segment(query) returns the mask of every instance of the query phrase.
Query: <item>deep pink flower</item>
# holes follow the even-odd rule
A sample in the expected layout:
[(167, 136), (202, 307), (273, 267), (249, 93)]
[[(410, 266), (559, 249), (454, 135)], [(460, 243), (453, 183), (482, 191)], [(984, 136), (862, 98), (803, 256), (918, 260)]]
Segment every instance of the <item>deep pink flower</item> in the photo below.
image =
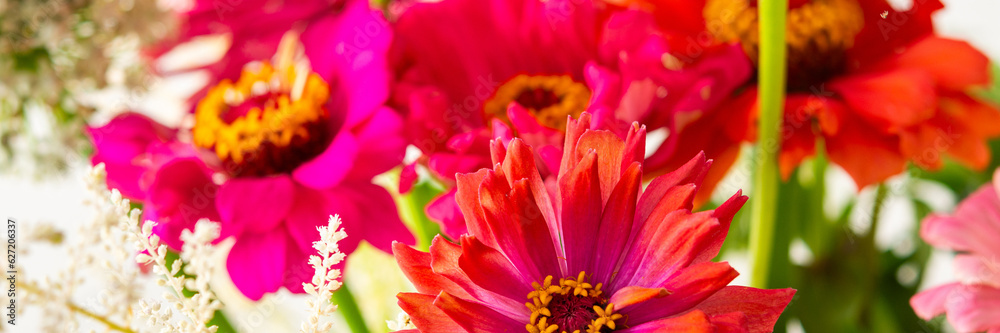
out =
[(927, 320), (946, 313), (948, 322), (959, 332), (1000, 332), (1000, 241), (1000, 196), (1000, 169), (994, 175), (992, 183), (985, 185), (963, 201), (952, 215), (931, 215), (922, 222), (921, 235), (929, 244), (958, 251), (954, 261), (954, 271), (958, 281), (923, 291), (912, 298), (910, 303), (917, 315)]
[[(587, 111), (593, 115), (592, 129), (606, 129), (624, 138), (632, 121), (639, 121), (655, 129), (665, 128), (671, 135), (650, 157), (648, 174), (661, 174), (679, 145), (675, 135), (721, 102), (751, 75), (750, 63), (737, 46), (716, 48), (698, 62), (684, 62), (674, 57), (650, 14), (639, 10), (619, 10), (594, 1), (549, 0), (446, 0), (432, 3), (416, 3), (404, 10), (396, 23), (391, 59), (397, 72), (391, 99), (405, 114), (410, 141), (425, 154), (420, 162), (428, 166), (432, 174), (451, 187), (455, 174), (490, 166), (489, 140), (499, 137), (506, 143), (515, 135), (534, 147), (542, 178), (558, 173), (566, 119)], [(454, 204), (454, 189), (426, 208), (430, 215), (444, 223), (446, 234), (458, 236), (463, 230), (461, 213)], [(698, 147), (702, 142), (688, 142), (686, 148)], [(739, 136), (728, 142), (738, 149)], [(720, 169), (725, 170), (733, 159), (727, 159)]]
[(569, 121), (559, 174), (555, 182), (544, 182), (532, 148), (520, 139), (513, 139), (506, 148), (498, 141), (491, 144), (494, 168), (457, 175), (457, 198), (470, 229), (456, 245), (438, 237), (427, 254), (402, 244), (394, 244), (394, 254), (403, 271), (416, 287), (418, 292), (398, 294), (399, 304), (420, 332), (570, 332), (648, 332), (679, 331), (711, 332), (717, 329), (738, 332), (769, 332), (794, 293), (793, 289), (767, 290), (727, 285), (739, 274), (727, 263), (712, 262), (727, 235), (733, 216), (748, 198), (738, 193), (713, 211), (691, 212), (692, 202), (711, 162), (700, 154), (676, 171), (657, 177), (643, 190), (642, 185), (645, 127), (631, 126), (624, 141), (611, 131), (589, 130), (591, 118), (585, 112), (578, 121)]
[(243, 294), (254, 300), (283, 286), (294, 292), (302, 292), (302, 283), (310, 279), (314, 271), (306, 262), (313, 242), (319, 238), (316, 227), (325, 224), (329, 214), (340, 214), (351, 236), (339, 245), (346, 254), (354, 250), (362, 239), (388, 252), (392, 241), (414, 242), (413, 237), (401, 222), (389, 192), (371, 182), (372, 177), (400, 164), (405, 146), (399, 114), (383, 105), (387, 83), (383, 59), (390, 34), (376, 34), (366, 43), (356, 43), (343, 33), (372, 17), (370, 8), (347, 9), (330, 27), (329, 36), (303, 34), (302, 39), (327, 38), (326, 48), (306, 50), (305, 54), (326, 58), (325, 76), (309, 71), (307, 67), (256, 62), (247, 65), (238, 81), (224, 80), (210, 89), (197, 106), (192, 130), (172, 131), (136, 113), (119, 116), (106, 125), (91, 130), (97, 152), (93, 163), (114, 161), (115, 168), (108, 168), (109, 185), (138, 190), (125, 195), (143, 201), (147, 219), (159, 222), (156, 232), (174, 249), (180, 249), (179, 234), (182, 229), (191, 228), (198, 219), (207, 218), (222, 222), (221, 238), (232, 237), (236, 240), (226, 262), (230, 277)]
[[(207, 70), (211, 82), (227, 79), (234, 80), (238, 78), (244, 65), (249, 62), (269, 58), (274, 54), (282, 37), (289, 31), (302, 32), (302, 41), (310, 57), (312, 69), (327, 81), (344, 62), (336, 59), (343, 55), (360, 58), (364, 61), (376, 62), (370, 66), (359, 66), (360, 69), (378, 68), (380, 70), (354, 74), (375, 81), (385, 81), (388, 74), (384, 69), (386, 57), (367, 53), (373, 49), (381, 49), (387, 46), (391, 39), (391, 31), (381, 12), (371, 10), (368, 0), (318, 0), (296, 1), (248, 0), (195, 0), (191, 6), (179, 14), (181, 23), (178, 36), (161, 46), (157, 54), (201, 36), (226, 34), (230, 42), (229, 48), (221, 59), (198, 68), (191, 68), (183, 70)], [(387, 95), (387, 87), (372, 85), (366, 89), (375, 89), (366, 93), (384, 100)], [(201, 98), (206, 90), (194, 96), (195, 101)], [(356, 89), (360, 87), (342, 87), (348, 89)]]

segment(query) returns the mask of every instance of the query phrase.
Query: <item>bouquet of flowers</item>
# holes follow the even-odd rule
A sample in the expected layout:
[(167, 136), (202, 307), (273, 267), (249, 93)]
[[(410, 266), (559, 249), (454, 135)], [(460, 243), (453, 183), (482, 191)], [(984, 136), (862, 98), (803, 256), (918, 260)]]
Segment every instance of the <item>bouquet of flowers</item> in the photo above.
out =
[[(888, 0), (205, 0), (155, 1), (58, 1), (0, 2), (0, 48), (5, 80), (0, 85), (0, 143), (14, 184), (8, 221), (9, 285), (5, 330), (141, 332), (589, 332), (1000, 332), (1000, 167), (1000, 71), (979, 48), (992, 44), (946, 37), (935, 30), (945, 6), (938, 0), (915, 0), (904, 6)], [(64, 178), (67, 173), (85, 179), (83, 212), (56, 223), (29, 212), (74, 205), (18, 195), (18, 188), (44, 197), (81, 186)], [(34, 188), (38, 182), (60, 184), (56, 189)], [(42, 180), (17, 179), (27, 174), (45, 175)]]

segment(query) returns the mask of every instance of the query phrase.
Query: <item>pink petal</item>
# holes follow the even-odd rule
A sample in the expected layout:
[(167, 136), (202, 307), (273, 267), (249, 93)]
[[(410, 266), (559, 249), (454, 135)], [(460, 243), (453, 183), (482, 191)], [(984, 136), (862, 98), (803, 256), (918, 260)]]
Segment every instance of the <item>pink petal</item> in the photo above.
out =
[(929, 320), (941, 314), (945, 313), (946, 309), (946, 304), (952, 292), (961, 287), (960, 283), (952, 283), (935, 287), (921, 292), (917, 294), (910, 299), (910, 305), (918, 316), (925, 320)]
[(287, 237), (285, 233), (279, 230), (265, 233), (246, 233), (240, 236), (234, 244), (228, 256), (226, 265), (231, 279), (241, 293), (252, 300), (259, 300), (266, 293), (276, 292), (283, 282), (286, 261)]
[(953, 264), (955, 268), (955, 274), (957, 279), (964, 284), (972, 285), (979, 284), (989, 285), (993, 287), (1000, 288), (1000, 264), (994, 259), (990, 259), (975, 255), (959, 254), (954, 259)]
[(389, 75), (386, 55), (393, 32), (381, 13), (370, 8), (367, 1), (347, 1), (345, 8), (337, 15), (326, 15), (312, 22), (303, 33), (301, 39), (313, 70), (330, 83), (333, 89), (333, 99), (346, 98), (349, 106), (347, 113), (346, 126), (350, 127), (365, 120), (383, 104), (388, 96), (388, 85)]
[(336, 188), (331, 191), (342, 192), (343, 196), (351, 200), (343, 204), (353, 204), (352, 209), (345, 209), (341, 214), (342, 218), (356, 221), (354, 232), (375, 247), (390, 254), (392, 243), (396, 241), (410, 245), (415, 244), (415, 239), (413, 235), (400, 219), (398, 211), (394, 201), (386, 189), (370, 183), (360, 183)]
[(1000, 200), (992, 186), (983, 186), (968, 197), (958, 206), (954, 216), (932, 215), (924, 219), (921, 226), (921, 235), (924, 240), (931, 244), (960, 251), (968, 251), (981, 256), (992, 257), (1000, 254), (1000, 243), (995, 241), (1000, 237)]
[[(157, 170), (148, 190), (148, 195), (145, 205), (145, 219), (153, 220), (158, 222), (154, 230), (172, 249), (180, 249), (182, 245), (179, 237), (182, 230), (187, 229), (192, 229), (197, 221), (202, 218), (207, 218), (214, 221), (220, 221), (220, 215), (216, 207), (215, 198), (218, 193), (218, 186), (211, 181), (211, 172), (200, 159), (193, 157), (174, 159), (164, 164)], [(223, 239), (234, 233), (224, 229), (219, 239)]]
[(337, 185), (347, 176), (359, 155), (360, 149), (356, 138), (351, 134), (345, 131), (340, 131), (325, 151), (315, 158), (301, 165), (293, 171), (292, 175), (296, 182), (315, 189), (326, 189)]
[(441, 225), (442, 232), (450, 238), (455, 239), (464, 234), (468, 233), (468, 229), (466, 225), (465, 218), (458, 204), (455, 199), (457, 189), (453, 188), (447, 192), (432, 200), (425, 209), (426, 214), (433, 220)]
[(95, 152), (91, 160), (92, 164), (105, 163), (107, 174), (107, 181), (109, 188), (117, 188), (125, 197), (135, 200), (145, 199), (146, 195), (140, 185), (140, 179), (149, 166), (144, 157), (150, 146), (156, 143), (163, 143), (174, 139), (175, 130), (166, 127), (141, 114), (129, 112), (118, 116), (113, 119), (104, 126), (87, 128), (87, 133), (93, 143)]
[(948, 322), (958, 331), (965, 332), (983, 331), (1000, 327), (1000, 316), (996, 316), (1000, 311), (1000, 289), (979, 285), (974, 286), (962, 286), (948, 295), (945, 304)]
[(400, 164), (405, 154), (406, 143), (401, 135), (402, 131), (402, 121), (396, 112), (386, 107), (381, 107), (370, 118), (352, 130), (358, 147), (356, 158), (352, 169), (348, 177), (354, 179), (367, 180)]
[[(320, 239), (317, 227), (326, 225), (330, 216), (336, 214), (341, 214), (344, 228), (349, 235), (338, 244), (342, 253), (349, 254), (355, 250), (358, 245), (364, 238), (364, 232), (357, 232), (364, 229), (360, 226), (367, 220), (360, 220), (354, 217), (358, 215), (354, 211), (349, 195), (335, 189), (323, 191), (314, 190), (303, 186), (295, 186), (295, 199), (286, 219), (286, 226), (291, 237), (302, 252), (313, 253), (312, 243)], [(349, 213), (351, 217), (347, 217)]]
[(294, 200), (294, 185), (291, 179), (285, 175), (280, 175), (261, 178), (238, 178), (230, 179), (220, 187), (215, 201), (220, 213), (222, 226), (234, 235), (245, 231), (255, 233), (265, 232), (273, 229), (286, 218)]
[(418, 179), (418, 175), (416, 169), (417, 162), (413, 162), (404, 166), (401, 170), (400, 178), (398, 186), (400, 194), (405, 194), (409, 192)]

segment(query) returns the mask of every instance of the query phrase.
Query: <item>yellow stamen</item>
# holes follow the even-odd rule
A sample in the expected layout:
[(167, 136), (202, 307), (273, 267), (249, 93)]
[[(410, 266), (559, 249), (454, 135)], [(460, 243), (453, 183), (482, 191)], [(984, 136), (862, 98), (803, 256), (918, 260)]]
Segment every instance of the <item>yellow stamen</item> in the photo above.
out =
[(588, 107), (591, 94), (590, 90), (583, 84), (576, 82), (569, 75), (553, 76), (544, 75), (532, 76), (522, 74), (511, 79), (499, 87), (493, 97), (486, 101), (484, 105), (485, 116), (491, 116), (509, 122), (507, 115), (507, 108), (511, 102), (523, 102), (537, 92), (540, 96), (555, 98), (550, 101), (535, 101), (545, 103), (545, 105), (523, 105), (537, 120), (541, 124), (552, 129), (565, 130), (567, 116), (577, 117)]
[[(847, 65), (846, 50), (853, 46), (854, 40), (863, 27), (864, 21), (863, 13), (857, 0), (810, 0), (790, 9), (787, 18), (786, 33), (788, 77), (788, 88), (792, 90), (805, 89), (824, 81), (842, 72)], [(709, 0), (704, 9), (707, 29), (721, 42), (739, 42), (747, 55), (756, 63), (758, 52), (759, 36), (757, 10), (748, 0)]]
[[(329, 98), (329, 86), (315, 73), (299, 73), (293, 65), (279, 72), (268, 63), (264, 62), (245, 68), (239, 80), (234, 83), (225, 79), (210, 90), (204, 99), (199, 102), (195, 114), (195, 125), (192, 131), (194, 143), (198, 147), (213, 149), (220, 160), (240, 164), (255, 157), (255, 153), (265, 144), (279, 149), (311, 140), (310, 127), (325, 121), (328, 115), (324, 105)], [(232, 121), (224, 121), (227, 112), (252, 98), (263, 98), (261, 105), (256, 105)]]
[[(834, 50), (845, 50), (853, 45), (854, 38), (864, 25), (862, 12), (857, 0), (815, 0), (789, 10), (786, 29), (786, 41), (790, 54), (805, 52), (819, 53)], [(750, 0), (709, 0), (703, 10), (708, 29), (717, 39), (727, 42), (740, 41), (749, 57), (756, 59), (759, 39), (757, 25), (757, 10), (750, 5)]]
[[(569, 333), (565, 330), (559, 330), (558, 325), (549, 322), (553, 315), (548, 306), (552, 300), (554, 294), (563, 297), (582, 297), (597, 298), (603, 303), (601, 284), (592, 285), (586, 281), (586, 273), (581, 271), (578, 276), (560, 279), (558, 285), (552, 285), (553, 276), (547, 276), (540, 285), (537, 281), (532, 283), (533, 291), (529, 292), (528, 297), (530, 301), (524, 304), (531, 312), (529, 322), (526, 326), (527, 331), (531, 333), (552, 333), (556, 332)], [(616, 322), (624, 317), (614, 312), (614, 304), (609, 303), (603, 307), (594, 304), (593, 310), (597, 317), (591, 321), (587, 328), (586, 333), (599, 333), (604, 327), (613, 330), (617, 327)], [(578, 328), (571, 333), (582, 333)]]

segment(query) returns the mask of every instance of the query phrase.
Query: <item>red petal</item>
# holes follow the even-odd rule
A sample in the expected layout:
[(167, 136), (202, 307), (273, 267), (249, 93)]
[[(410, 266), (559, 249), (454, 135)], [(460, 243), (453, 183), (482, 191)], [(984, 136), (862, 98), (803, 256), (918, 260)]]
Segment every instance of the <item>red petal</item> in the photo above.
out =
[(610, 197), (604, 209), (598, 232), (596, 236), (600, 249), (595, 252), (593, 278), (593, 282), (606, 283), (610, 280), (612, 274), (625, 248), (632, 229), (636, 207), (637, 197), (641, 187), (641, 178), (642, 170), (640, 162), (633, 162), (631, 166), (625, 171)]
[[(643, 193), (638, 202), (637, 211), (635, 218), (635, 222), (644, 222), (655, 209), (663, 204), (661, 202), (668, 190), (678, 185), (691, 183), (696, 185), (700, 183), (705, 176), (713, 162), (707, 161), (704, 153), (698, 153), (697, 155), (682, 165), (671, 172), (653, 179), (646, 188)], [(691, 208), (691, 205), (675, 207), (682, 207)]]
[(620, 331), (623, 333), (647, 333), (670, 332), (701, 333), (707, 333), (715, 331), (706, 314), (698, 310), (694, 310), (678, 316), (648, 322)]
[(578, 164), (582, 155), (576, 154), (578, 141), (585, 131), (589, 129), (591, 120), (591, 115), (585, 111), (575, 120), (569, 116), (565, 133), (563, 154), (559, 170), (558, 178), (562, 178), (564, 174), (568, 173), (574, 166)]
[[(444, 291), (462, 298), (471, 299), (472, 297), (457, 284), (445, 277), (434, 272), (431, 266), (433, 256), (429, 253), (419, 251), (403, 243), (393, 242), (393, 254), (400, 268), (420, 293), (434, 295)], [(438, 239), (442, 236), (435, 236), (435, 242), (442, 241)]]
[(397, 297), (400, 308), (409, 315), (412, 323), (422, 332), (463, 333), (467, 332), (440, 309), (433, 304), (436, 298), (436, 296), (413, 293), (399, 293)]
[[(850, 122), (851, 126), (842, 126), (837, 134), (827, 137), (826, 144), (828, 154), (831, 161), (841, 166), (853, 179), (860, 190), (868, 185), (881, 182), (896, 174), (900, 173), (905, 170), (906, 160), (899, 150), (899, 138), (885, 134), (879, 130), (868, 126), (862, 121), (850, 117), (840, 122), (846, 124)], [(859, 149), (863, 149), (866, 154), (858, 154)]]
[(469, 234), (475, 236), (481, 241), (488, 246), (495, 246), (496, 244), (494, 235), (487, 225), (482, 207), (479, 200), (479, 193), (480, 187), (489, 170), (482, 169), (474, 173), (468, 174), (456, 174), (456, 189), (455, 199), (461, 211), (465, 218)]
[(983, 54), (964, 41), (955, 40), (931, 36), (921, 40), (908, 48), (895, 59), (895, 64), (904, 68), (913, 68), (928, 71), (940, 88), (961, 91), (968, 89), (971, 85), (983, 85), (989, 83), (989, 59)]
[[(465, 236), (461, 238), (462, 254), (458, 260), (458, 265), (474, 284), (482, 288), (520, 303), (532, 289), (529, 284), (533, 281), (527, 280), (511, 263), (501, 252), (486, 246), (474, 237)], [(520, 305), (510, 310), (528, 311), (524, 306)]]
[(930, 75), (924, 71), (900, 69), (876, 74), (856, 75), (844, 77), (830, 82), (830, 90), (836, 92), (846, 103), (851, 109), (881, 131), (896, 131), (902, 128), (915, 125), (932, 117), (936, 104), (936, 93), (934, 83)]
[(528, 315), (526, 312), (523, 316), (519, 316), (517, 320), (497, 312), (483, 304), (463, 300), (450, 295), (446, 293), (441, 293), (434, 301), (434, 305), (440, 309), (469, 333), (519, 332), (523, 331), (528, 319)]
[(740, 312), (746, 315), (747, 324), (751, 332), (771, 332), (778, 318), (791, 300), (795, 293), (795, 289), (780, 289), (768, 290), (738, 286), (728, 286), (717, 292), (696, 307), (709, 315), (724, 314), (734, 312)]
[(523, 304), (523, 296), (516, 299), (510, 299), (510, 298), (485, 289), (474, 282), (459, 265), (459, 258), (461, 257), (463, 248), (458, 245), (454, 244), (437, 237), (429, 249), (432, 255), (431, 267), (434, 273), (444, 276), (459, 286), (473, 298), (494, 305), (496, 309), (505, 313), (512, 314), (520, 313), (526, 309)]
[(661, 286), (672, 293), (662, 298), (656, 298), (649, 300), (642, 306), (630, 311), (621, 312), (633, 322), (642, 322), (672, 316), (690, 309), (701, 303), (723, 288), (739, 274), (727, 263), (706, 262), (691, 266), (677, 273)]
[(712, 215), (717, 219), (720, 224), (720, 230), (715, 236), (711, 237), (712, 241), (698, 256), (693, 262), (697, 263), (708, 261), (716, 257), (718, 254), (728, 234), (732, 220), (738, 211), (747, 201), (748, 197), (742, 194), (742, 190), (740, 190), (729, 199), (714, 210)]
[(515, 268), (532, 281), (541, 281), (545, 275), (560, 273), (553, 244), (553, 240), (546, 222), (537, 206), (525, 179), (516, 181), (514, 190), (508, 189), (506, 181), (489, 172), (480, 190), (480, 198), (487, 222), (491, 230), (495, 230), (497, 248), (510, 259)]
[(688, 267), (713, 241), (712, 237), (718, 233), (721, 226), (711, 215), (711, 211), (692, 214), (685, 211), (674, 211), (660, 220), (647, 223), (637, 237), (626, 255), (615, 279), (609, 285), (609, 290), (616, 287), (632, 285), (649, 287), (660, 286), (674, 274)]
[(664, 297), (670, 294), (670, 292), (663, 288), (647, 288), (635, 286), (630, 286), (620, 289), (613, 294), (608, 302), (614, 304), (616, 311), (622, 311), (634, 305), (638, 305), (651, 299), (659, 297)]
[[(514, 182), (524, 178), (527, 182), (526, 185), (531, 187), (529, 189), (537, 208), (551, 230), (558, 230), (557, 219), (554, 212), (551, 198), (538, 171), (539, 169), (536, 165), (535, 155), (531, 147), (526, 144), (520, 139), (513, 139), (507, 148), (506, 155), (501, 165), (510, 185), (513, 186)], [(558, 241), (556, 235), (553, 235), (553, 240)]]
[(576, 152), (581, 159), (592, 150), (597, 153), (597, 165), (598, 165), (602, 203), (606, 203), (619, 179), (623, 170), (622, 166), (622, 159), (624, 148), (624, 142), (616, 135), (607, 131), (586, 131), (580, 138), (578, 143)]
[(591, 152), (559, 179), (559, 191), (562, 205), (561, 228), (568, 272), (577, 272), (590, 270), (594, 251), (593, 238), (598, 231), (601, 216), (602, 202), (597, 160), (597, 152)]

